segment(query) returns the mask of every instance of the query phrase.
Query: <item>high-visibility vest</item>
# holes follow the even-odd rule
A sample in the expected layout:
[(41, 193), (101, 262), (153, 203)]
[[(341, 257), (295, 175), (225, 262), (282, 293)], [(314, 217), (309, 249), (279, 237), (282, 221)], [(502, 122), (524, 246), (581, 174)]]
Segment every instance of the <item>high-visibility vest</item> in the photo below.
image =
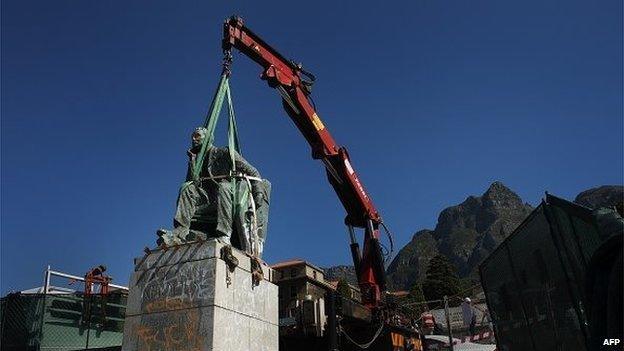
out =
[(402, 334), (392, 332), (391, 334), (392, 348), (393, 351), (402, 351), (404, 350), (404, 346), (405, 338)]

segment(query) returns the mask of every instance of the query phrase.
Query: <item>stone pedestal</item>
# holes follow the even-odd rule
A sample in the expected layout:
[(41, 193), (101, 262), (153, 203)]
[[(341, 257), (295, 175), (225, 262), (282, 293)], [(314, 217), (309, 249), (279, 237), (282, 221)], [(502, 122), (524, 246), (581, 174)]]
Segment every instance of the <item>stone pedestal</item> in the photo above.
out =
[(272, 283), (274, 272), (266, 265), (262, 265), (264, 278), (257, 286), (253, 285), (250, 269), (252, 259), (233, 248), (233, 253), (240, 263), (231, 273), (221, 255), (222, 244), (212, 240), (201, 243), (186, 244), (164, 250), (155, 250), (146, 256), (135, 259), (135, 270), (131, 277), (124, 331), (122, 351), (137, 351), (141, 350), (158, 351), (230, 351), (255, 350), (278, 351), (278, 287)]

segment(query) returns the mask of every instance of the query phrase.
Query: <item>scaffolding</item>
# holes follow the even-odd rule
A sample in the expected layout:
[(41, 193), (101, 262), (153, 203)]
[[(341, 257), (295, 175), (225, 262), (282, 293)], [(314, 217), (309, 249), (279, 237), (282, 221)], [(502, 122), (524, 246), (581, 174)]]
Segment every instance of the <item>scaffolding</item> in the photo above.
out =
[(91, 349), (101, 349), (120, 346), (122, 342), (128, 288), (119, 285), (109, 284), (110, 290), (108, 294), (95, 293), (87, 296), (84, 292), (51, 285), (52, 276), (70, 280), (70, 284), (77, 281), (84, 282), (85, 278), (51, 270), (49, 265), (45, 272), (44, 282), (41, 287), (10, 294), (0, 300), (0, 349), (9, 351), (18, 350), (38, 351), (43, 350), (63, 351)]

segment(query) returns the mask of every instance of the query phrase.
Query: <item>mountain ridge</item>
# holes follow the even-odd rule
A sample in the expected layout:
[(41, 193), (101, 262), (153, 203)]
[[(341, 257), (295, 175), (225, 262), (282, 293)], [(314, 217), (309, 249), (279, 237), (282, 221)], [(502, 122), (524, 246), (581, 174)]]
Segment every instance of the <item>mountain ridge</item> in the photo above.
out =
[[(408, 290), (417, 282), (423, 282), (429, 260), (438, 254), (443, 254), (456, 266), (460, 277), (472, 280), (478, 280), (478, 266), (526, 217), (534, 208), (525, 202), (514, 192), (499, 181), (494, 181), (481, 196), (470, 195), (461, 203), (446, 208), (439, 212), (437, 224), (434, 229), (422, 229), (415, 232), (409, 242), (401, 248), (388, 267), (387, 273), (388, 285), (391, 290)], [(607, 185), (588, 189), (578, 194), (574, 201), (591, 209), (600, 206), (611, 207), (621, 203), (624, 196), (624, 187), (617, 185)], [(338, 280), (344, 277), (352, 284), (357, 282), (353, 266), (343, 265), (325, 268), (327, 280)]]
[(399, 251), (389, 266), (387, 271), (388, 275), (389, 286), (394, 289), (409, 289), (415, 282), (422, 282), (429, 260), (438, 254), (443, 254), (455, 265), (461, 278), (477, 279), (478, 264), (498, 246), (533, 209), (529, 204), (524, 203), (519, 196), (499, 181), (494, 181), (481, 196), (469, 196), (459, 204), (445, 208), (440, 212), (436, 226), (433, 230), (425, 229), (416, 232), (411, 241)]

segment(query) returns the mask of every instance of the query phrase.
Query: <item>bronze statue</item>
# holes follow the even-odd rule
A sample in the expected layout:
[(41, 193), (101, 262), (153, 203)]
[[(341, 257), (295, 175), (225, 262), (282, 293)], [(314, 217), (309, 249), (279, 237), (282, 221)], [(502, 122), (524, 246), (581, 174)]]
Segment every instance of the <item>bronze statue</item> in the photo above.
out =
[(172, 230), (159, 229), (157, 244), (169, 246), (199, 240), (214, 238), (259, 257), (262, 252), (268, 219), (268, 210), (271, 185), (268, 181), (260, 178), (260, 173), (236, 151), (208, 145), (199, 176), (193, 179), (192, 170), (198, 160), (199, 153), (206, 138), (206, 129), (200, 126), (192, 133), (192, 144), (188, 152), (189, 162), (186, 180), (179, 194)]

